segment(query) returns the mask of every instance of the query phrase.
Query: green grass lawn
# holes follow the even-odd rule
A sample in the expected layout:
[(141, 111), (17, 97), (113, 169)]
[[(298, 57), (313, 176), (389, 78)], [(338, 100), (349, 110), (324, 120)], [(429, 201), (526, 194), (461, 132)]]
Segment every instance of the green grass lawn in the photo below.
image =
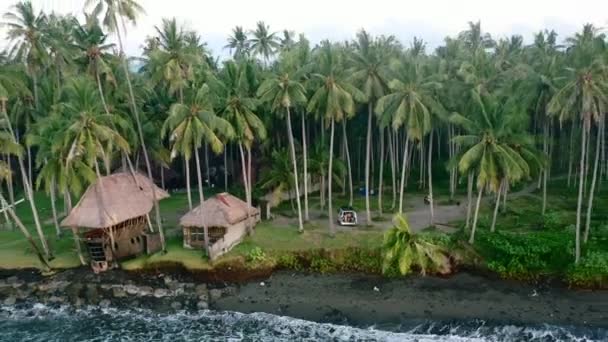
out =
[[(562, 272), (572, 264), (572, 244), (574, 233), (571, 227), (575, 222), (576, 188), (566, 186), (565, 180), (550, 182), (547, 215), (540, 215), (542, 194), (538, 191), (510, 198), (506, 213), (499, 212), (497, 223), (497, 231), (518, 239), (514, 247), (513, 253), (525, 253), (525, 244), (552, 244), (561, 252), (545, 266), (547, 270)], [(278, 221), (261, 221), (256, 227), (254, 234), (247, 237), (229, 253), (218, 259), (215, 263), (233, 260), (245, 261), (252, 251), (261, 249), (265, 254), (276, 255), (286, 252), (297, 252), (323, 249), (328, 250), (338, 250), (353, 247), (370, 250), (380, 248), (384, 232), (378, 229), (362, 227), (337, 232), (336, 237), (330, 237), (326, 223), (307, 224), (303, 234), (297, 233), (297, 226)], [(205, 270), (213, 267), (200, 250), (183, 249), (179, 219), (188, 209), (187, 195), (183, 192), (179, 192), (161, 202), (161, 214), (167, 238), (167, 254), (159, 253), (149, 256), (142, 256), (122, 262), (125, 269), (134, 270), (166, 262), (179, 263), (192, 270)], [(50, 264), (55, 268), (75, 267), (79, 265), (71, 232), (67, 229), (59, 240), (56, 236), (51, 219), (50, 201), (43, 193), (36, 193), (37, 204), (47, 237), (55, 255)], [(38, 261), (19, 231), (0, 231), (0, 268), (20, 268), (39, 267)], [(608, 251), (608, 190), (605, 186), (596, 196), (590, 242), (583, 248), (583, 255), (588, 251)], [(489, 200), (482, 206), (478, 228), (478, 241), (473, 248), (490, 263), (499, 253), (497, 243), (489, 229), (493, 207)], [(17, 212), (31, 232), (36, 237), (30, 208), (26, 202), (17, 207)], [(272, 212), (292, 216), (290, 202), (284, 202)], [(361, 212), (364, 207), (364, 197), (356, 193), (354, 206)], [(334, 209), (348, 202), (348, 197), (337, 193)], [(319, 195), (311, 195), (310, 200), (310, 209), (319, 210)], [(390, 210), (391, 192), (386, 191), (384, 203), (386, 212)], [(468, 232), (461, 232), (455, 236), (466, 240)], [(445, 191), (439, 191), (438, 199), (446, 197)], [(377, 198), (373, 196), (372, 205), (376, 209)], [(198, 203), (198, 196), (193, 194), (194, 204)], [(63, 211), (62, 203), (58, 203), (58, 211)], [(391, 219), (387, 213), (384, 218)], [(213, 195), (210, 191), (206, 196)]]

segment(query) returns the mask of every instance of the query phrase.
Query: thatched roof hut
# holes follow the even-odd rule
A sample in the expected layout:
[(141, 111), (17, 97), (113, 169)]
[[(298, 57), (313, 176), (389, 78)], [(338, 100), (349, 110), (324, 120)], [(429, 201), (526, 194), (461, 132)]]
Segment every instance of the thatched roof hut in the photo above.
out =
[(221, 193), (210, 198), (189, 212), (181, 218), (180, 223), (183, 227), (184, 241), (184, 247), (189, 248), (200, 248), (205, 246), (205, 229), (208, 229), (208, 254), (211, 260), (227, 252), (233, 247), (240, 242), (260, 219), (259, 209), (246, 205), (248, 204), (238, 198), (227, 193)]
[(143, 216), (149, 213), (154, 205), (153, 200), (152, 187), (155, 187), (156, 199), (160, 200), (170, 196), (167, 192), (159, 188), (148, 178), (138, 173), (132, 174), (128, 172), (120, 172), (111, 175), (102, 177), (89, 187), (83, 195), (78, 203), (61, 223), (63, 227), (98, 228), (111, 227), (127, 220)]
[[(180, 220), (180, 225), (188, 227), (201, 227), (205, 226), (210, 227), (228, 227), (244, 220), (248, 217), (247, 207), (247, 203), (236, 197), (227, 193), (219, 193), (203, 202), (203, 203), (184, 215)], [(249, 207), (249, 216), (253, 217), (259, 214), (258, 208)]]

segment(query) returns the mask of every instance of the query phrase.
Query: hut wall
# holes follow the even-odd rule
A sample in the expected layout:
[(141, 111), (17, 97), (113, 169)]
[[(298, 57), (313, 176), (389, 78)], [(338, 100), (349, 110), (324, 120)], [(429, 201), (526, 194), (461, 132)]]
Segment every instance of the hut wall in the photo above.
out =
[[(210, 259), (214, 259), (228, 252), (236, 245), (242, 241), (247, 234), (247, 219), (242, 221), (227, 228), (226, 233), (221, 239), (219, 239), (209, 247), (209, 255)], [(253, 226), (258, 222), (260, 218), (259, 214), (251, 217), (250, 222), (251, 226)]]

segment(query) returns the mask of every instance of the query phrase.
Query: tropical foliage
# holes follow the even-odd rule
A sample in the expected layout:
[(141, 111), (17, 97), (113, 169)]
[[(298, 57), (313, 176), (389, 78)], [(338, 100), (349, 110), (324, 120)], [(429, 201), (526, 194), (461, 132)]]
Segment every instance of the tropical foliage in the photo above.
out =
[[(608, 86), (606, 36), (590, 24), (560, 45), (555, 31), (540, 31), (528, 46), (520, 35), (496, 40), (482, 30), (481, 23), (473, 23), (433, 51), (428, 51), (423, 40), (416, 38), (407, 48), (393, 36), (374, 36), (362, 29), (350, 42), (332, 42), (325, 40), (313, 47), (305, 36), (288, 30), (274, 31), (261, 20), (252, 30), (235, 26), (225, 46), (232, 58), (221, 60), (212, 55), (200, 34), (174, 18), (164, 19), (143, 43), (142, 55), (129, 58), (123, 44), (126, 24), (136, 24), (145, 9), (135, 0), (92, 0), (86, 2), (84, 19), (40, 12), (28, 1), (17, 2), (3, 18), (10, 44), (0, 55), (0, 168), (7, 191), (2, 201), (13, 203), (15, 191), (23, 190), (33, 213), (35, 229), (44, 259), (53, 258), (35, 207), (34, 188), (43, 188), (55, 201), (64, 200), (66, 209), (94, 179), (119, 169), (145, 170), (149, 178), (165, 183), (165, 174), (171, 174), (172, 187), (186, 187), (192, 208), (190, 170), (196, 171), (200, 201), (204, 186), (215, 186), (217, 171), (254, 206), (268, 192), (295, 192), (300, 230), (310, 218), (308, 198), (311, 189), (318, 191), (323, 211), (327, 203), (328, 229), (334, 234), (334, 184), (349, 192), (352, 205), (355, 187), (361, 186), (365, 197), (366, 224), (373, 225), (370, 195), (377, 194), (381, 216), (383, 188), (391, 187), (395, 213), (403, 213), (408, 191), (421, 191), (428, 194), (430, 225), (434, 225), (433, 184), (448, 179), (452, 200), (459, 189), (467, 193), (468, 217), (464, 229), (474, 244), (484, 195), (494, 197), (491, 231), (495, 230), (500, 203), (505, 211), (509, 188), (534, 180), (542, 190), (543, 216), (547, 199), (547, 178), (564, 174), (570, 187), (578, 186), (578, 195), (573, 256), (577, 263), (594, 228), (591, 223), (595, 194), (608, 173), (605, 133)], [(408, 230), (405, 220), (401, 218), (387, 236), (387, 260), (406, 274), (413, 263), (423, 268), (440, 258)], [(155, 223), (164, 239), (160, 210), (155, 204)], [(391, 176), (390, 186), (384, 185), (384, 174)], [(60, 215), (53, 205), (55, 227)]]

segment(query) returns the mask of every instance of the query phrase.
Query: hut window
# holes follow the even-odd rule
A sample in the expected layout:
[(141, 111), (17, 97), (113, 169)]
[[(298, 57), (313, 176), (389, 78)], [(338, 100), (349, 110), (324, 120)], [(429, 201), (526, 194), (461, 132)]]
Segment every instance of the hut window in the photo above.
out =
[(118, 245), (115, 241), (114, 245), (114, 249), (117, 250), (118, 250)]
[(135, 244), (135, 239), (133, 238), (130, 239), (131, 243), (131, 244)]
[(203, 228), (195, 227), (191, 227), (190, 230), (191, 241), (198, 241), (203, 242), (205, 241), (204, 236), (204, 230)]
[(136, 239), (137, 243), (140, 243), (140, 236), (137, 236)]

